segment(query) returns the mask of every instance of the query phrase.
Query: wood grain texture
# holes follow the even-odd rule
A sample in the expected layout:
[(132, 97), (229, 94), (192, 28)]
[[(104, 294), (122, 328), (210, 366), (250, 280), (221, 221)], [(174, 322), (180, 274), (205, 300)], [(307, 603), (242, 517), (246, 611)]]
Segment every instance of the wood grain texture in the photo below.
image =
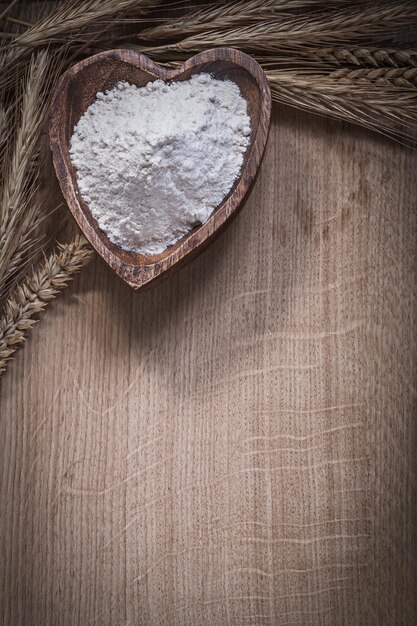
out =
[[(416, 511), (417, 211), (416, 154), (367, 132), (274, 106), (270, 138), (259, 177), (243, 211), (222, 236), (196, 260), (171, 279), (140, 295), (118, 281), (103, 262), (97, 260), (51, 305), (1, 382), (0, 434), (0, 622), (6, 626), (249, 626), (414, 626), (417, 620), (415, 547)], [(54, 197), (58, 190), (50, 167), (44, 179)]]
[[(111, 50), (94, 55), (72, 66), (61, 78), (57, 86), (52, 105), (50, 128), (50, 140), (56, 174), (66, 201), (80, 228), (100, 255), (121, 278), (136, 290), (153, 285), (197, 256), (224, 228), (237, 213), (247, 196), (257, 174), (263, 155), (269, 131), (271, 108), (271, 92), (264, 72), (254, 59), (240, 51), (226, 48), (217, 48), (205, 51), (189, 59), (179, 69), (168, 69), (160, 66), (144, 55), (131, 50)], [(241, 175), (225, 198), (205, 223), (193, 229), (175, 244), (159, 254), (147, 255), (130, 252), (113, 243), (99, 227), (78, 188), (76, 171), (72, 164), (69, 153), (70, 142), (74, 127), (94, 100), (98, 92), (105, 92), (117, 82), (123, 80), (141, 87), (156, 79), (181, 81), (190, 79), (192, 74), (207, 72), (220, 80), (229, 79), (236, 83), (246, 101), (251, 125), (250, 141), (244, 157)]]

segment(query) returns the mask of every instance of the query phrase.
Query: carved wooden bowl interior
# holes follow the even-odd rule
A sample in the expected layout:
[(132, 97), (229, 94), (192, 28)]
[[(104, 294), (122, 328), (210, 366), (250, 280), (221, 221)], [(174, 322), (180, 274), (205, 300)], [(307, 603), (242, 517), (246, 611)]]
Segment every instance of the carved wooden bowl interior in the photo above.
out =
[[(270, 90), (264, 73), (260, 67), (250, 56), (233, 49), (219, 48), (200, 53), (187, 61), (178, 69), (171, 70), (158, 66), (144, 55), (128, 50), (116, 50), (97, 54), (71, 67), (60, 79), (53, 99), (50, 124), (50, 142), (56, 174), (64, 196), (73, 215), (82, 231), (97, 251), (116, 273), (134, 289), (139, 289), (154, 283), (167, 274), (183, 265), (206, 247), (231, 219), (242, 205), (255, 178), (265, 149), (270, 123), (271, 99)], [(241, 175), (222, 202), (214, 211), (205, 223), (194, 228), (180, 240), (160, 254), (145, 255), (127, 251), (111, 242), (99, 227), (78, 189), (76, 173), (69, 156), (70, 138), (79, 119), (95, 99), (97, 92), (106, 90), (122, 79), (140, 87), (156, 79), (183, 81), (200, 72), (207, 72), (220, 79), (229, 79), (237, 83), (248, 104), (248, 112), (251, 122), (250, 143), (245, 154)]]

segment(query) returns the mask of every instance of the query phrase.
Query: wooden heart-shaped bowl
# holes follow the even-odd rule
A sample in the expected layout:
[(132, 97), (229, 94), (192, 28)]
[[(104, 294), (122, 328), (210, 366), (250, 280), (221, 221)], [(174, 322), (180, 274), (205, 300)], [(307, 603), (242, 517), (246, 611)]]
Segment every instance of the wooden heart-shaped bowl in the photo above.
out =
[[(263, 154), (269, 130), (271, 105), (270, 90), (263, 69), (249, 56), (234, 49), (220, 48), (203, 52), (186, 61), (179, 69), (170, 70), (159, 66), (142, 54), (129, 50), (115, 50), (97, 54), (71, 67), (60, 79), (53, 99), (49, 132), (55, 170), (63, 194), (74, 217), (82, 231), (99, 254), (122, 279), (136, 290), (154, 283), (201, 252), (232, 218), (241, 206), (256, 176)], [(95, 99), (97, 92), (103, 92), (122, 80), (141, 87), (156, 79), (183, 81), (200, 72), (209, 73), (220, 79), (229, 79), (236, 82), (247, 102), (251, 125), (250, 143), (245, 154), (241, 175), (222, 202), (214, 211), (205, 223), (194, 228), (180, 240), (159, 254), (147, 255), (127, 251), (111, 242), (98, 225), (78, 188), (76, 173), (69, 156), (70, 141), (74, 128), (80, 118)]]

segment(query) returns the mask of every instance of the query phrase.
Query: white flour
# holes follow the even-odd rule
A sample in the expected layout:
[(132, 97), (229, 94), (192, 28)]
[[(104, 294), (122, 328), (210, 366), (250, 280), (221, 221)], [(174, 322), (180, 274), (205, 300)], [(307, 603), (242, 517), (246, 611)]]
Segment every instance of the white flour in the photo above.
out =
[(149, 254), (160, 253), (184, 235), (196, 224), (205, 222), (213, 211), (228, 193), (239, 174), (251, 131), (246, 102), (235, 83), (216, 79), (207, 74), (197, 74), (187, 81), (168, 84), (158, 80), (140, 88), (122, 81), (105, 93), (98, 93), (97, 98), (80, 119), (71, 138), (70, 156), (76, 170), (79, 189), (99, 226), (114, 243), (127, 250)]

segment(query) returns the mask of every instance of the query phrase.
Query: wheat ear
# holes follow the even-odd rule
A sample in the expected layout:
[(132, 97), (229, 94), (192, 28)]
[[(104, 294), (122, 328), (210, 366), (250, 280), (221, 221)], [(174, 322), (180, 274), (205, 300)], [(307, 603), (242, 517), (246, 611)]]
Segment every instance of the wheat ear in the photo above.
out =
[[(36, 187), (36, 179), (33, 175), (33, 167), (36, 156), (41, 129), (44, 120), (45, 104), (43, 90), (48, 79), (49, 55), (45, 50), (33, 55), (30, 63), (27, 78), (24, 82), (23, 88), (22, 111), (19, 126), (17, 130), (14, 142), (3, 161), (2, 184), (0, 195), (0, 303), (4, 300), (6, 283), (12, 278), (14, 269), (18, 267), (22, 257), (22, 242), (25, 247), (36, 226), (39, 218), (39, 205), (34, 198), (34, 191)], [(13, 257), (18, 251), (18, 258)]]
[(374, 83), (380, 85), (403, 87), (414, 89), (417, 87), (417, 67), (409, 68), (362, 68), (352, 70), (348, 68), (339, 69), (332, 72), (328, 75), (330, 79), (339, 80), (346, 82), (353, 82), (358, 81), (362, 83)]
[(323, 48), (309, 49), (305, 51), (305, 55), (327, 62), (334, 65), (340, 65), (344, 63), (357, 66), (362, 65), (367, 65), (375, 67), (385, 66), (400, 67), (406, 66), (417, 67), (417, 50), (409, 49), (368, 47), (344, 48), (346, 47)]
[(50, 255), (36, 271), (19, 286), (8, 300), (4, 308), (0, 323), (0, 375), (5, 371), (7, 362), (11, 359), (13, 354), (25, 339), (28, 332), (38, 320), (33, 317), (44, 310), (50, 300), (54, 298), (59, 291), (63, 289), (74, 276), (92, 257), (93, 253), (86, 240), (83, 236), (76, 236), (72, 242), (64, 245), (60, 244), (57, 250)]

